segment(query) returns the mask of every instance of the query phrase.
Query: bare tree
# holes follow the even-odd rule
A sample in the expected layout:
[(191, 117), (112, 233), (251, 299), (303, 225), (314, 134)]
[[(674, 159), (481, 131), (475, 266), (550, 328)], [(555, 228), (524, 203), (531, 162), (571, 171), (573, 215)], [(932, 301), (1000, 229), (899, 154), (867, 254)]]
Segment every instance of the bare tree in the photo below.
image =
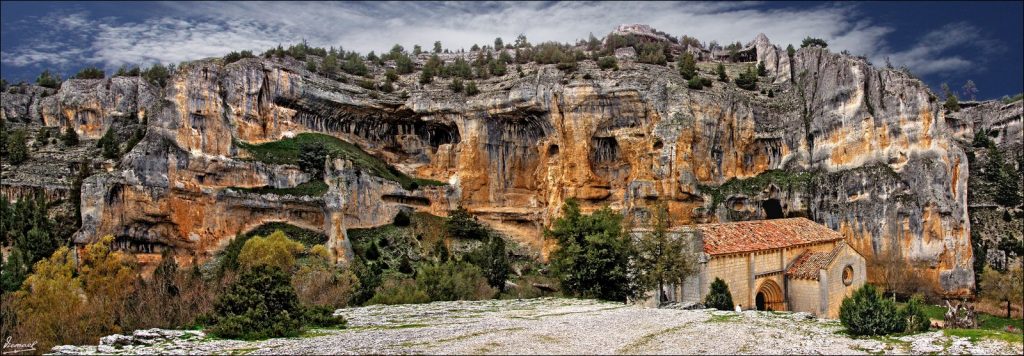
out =
[(1004, 272), (1000, 272), (990, 268), (986, 268), (982, 274), (980, 283), (982, 292), (981, 296), (986, 299), (1000, 303), (1005, 302), (1006, 308), (1007, 318), (1011, 318), (1011, 310), (1012, 304), (1018, 304), (1024, 302), (1024, 296), (1021, 292), (1024, 287), (1024, 275), (1020, 266), (1016, 266)]
[(967, 80), (965, 84), (964, 84), (962, 88), (962, 92), (964, 96), (969, 98), (972, 100), (976, 100), (976, 94), (979, 92), (973, 80)]
[(673, 236), (669, 233), (670, 220), (667, 208), (663, 202), (657, 204), (653, 209), (650, 224), (652, 231), (643, 233), (636, 241), (637, 257), (637, 273), (638, 283), (645, 290), (657, 288), (659, 306), (663, 299), (665, 284), (681, 285), (685, 282), (686, 278), (696, 272), (698, 266), (697, 255), (691, 247), (687, 238), (681, 235)]
[(876, 255), (872, 261), (870, 269), (881, 272), (877, 274), (880, 284), (885, 288), (885, 292), (892, 296), (898, 294), (909, 295), (922, 290), (924, 285), (921, 279), (914, 271), (913, 265), (902, 256), (898, 247), (892, 247)]

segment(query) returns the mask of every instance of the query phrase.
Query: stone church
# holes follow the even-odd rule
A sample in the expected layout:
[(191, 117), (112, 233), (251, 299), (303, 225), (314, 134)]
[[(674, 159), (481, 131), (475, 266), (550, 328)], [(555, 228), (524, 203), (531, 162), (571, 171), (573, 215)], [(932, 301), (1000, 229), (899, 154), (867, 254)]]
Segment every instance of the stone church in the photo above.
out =
[[(699, 270), (680, 286), (666, 286), (664, 294), (667, 301), (687, 304), (701, 302), (708, 292), (714, 278), (720, 278), (727, 283), (735, 304), (744, 309), (809, 312), (820, 317), (837, 318), (842, 299), (864, 284), (866, 280), (865, 259), (844, 241), (839, 233), (805, 218), (780, 219), (696, 225), (670, 229), (670, 237), (689, 239), (699, 259)], [(644, 304), (656, 305), (655, 293)], [(642, 229), (632, 231), (634, 236), (648, 232)]]

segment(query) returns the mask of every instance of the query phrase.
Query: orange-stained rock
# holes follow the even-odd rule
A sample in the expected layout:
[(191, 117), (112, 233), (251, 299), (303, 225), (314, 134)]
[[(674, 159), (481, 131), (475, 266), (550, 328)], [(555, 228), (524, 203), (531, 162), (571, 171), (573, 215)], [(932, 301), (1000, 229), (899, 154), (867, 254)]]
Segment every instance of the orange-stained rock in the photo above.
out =
[[(608, 206), (638, 218), (657, 201), (665, 201), (676, 224), (767, 218), (767, 207), (777, 203), (783, 215), (804, 216), (840, 232), (869, 261), (877, 252), (898, 248), (904, 258), (924, 262), (934, 292), (965, 295), (974, 286), (966, 189), (967, 155), (952, 141), (962, 128), (952, 128), (925, 84), (898, 71), (873, 68), (862, 60), (816, 48), (802, 48), (791, 58), (761, 35), (751, 46), (769, 63), (770, 75), (758, 85), (773, 88), (774, 98), (718, 81), (704, 90), (691, 90), (673, 68), (623, 61), (618, 71), (601, 71), (590, 61), (581, 61), (577, 73), (562, 72), (553, 65), (526, 64), (522, 77), (515, 73), (478, 82), (481, 93), (472, 97), (451, 93), (444, 78), (430, 85), (416, 85), (412, 74), (399, 79), (396, 93), (375, 93), (307, 71), (303, 63), (290, 59), (245, 59), (225, 66), (218, 60), (193, 61), (176, 70), (160, 103), (148, 109), (150, 134), (110, 173), (88, 179), (84, 189), (83, 226), (76, 241), (87, 242), (106, 233), (212, 253), (233, 235), (266, 221), (285, 221), (330, 234), (332, 248), (342, 261), (349, 252), (344, 229), (387, 224), (400, 208), (442, 214), (460, 204), (506, 235), (545, 254), (552, 248), (542, 232), (557, 217), (566, 198), (580, 198), (583, 212)], [(352, 142), (408, 174), (448, 182), (450, 186), (410, 191), (334, 160), (328, 195), (316, 199), (232, 193), (226, 187), (293, 186), (310, 179), (291, 166), (270, 166), (245, 160), (234, 141), (267, 142), (303, 132), (322, 132)], [(84, 102), (76, 109), (89, 133), (102, 129), (107, 106)]]

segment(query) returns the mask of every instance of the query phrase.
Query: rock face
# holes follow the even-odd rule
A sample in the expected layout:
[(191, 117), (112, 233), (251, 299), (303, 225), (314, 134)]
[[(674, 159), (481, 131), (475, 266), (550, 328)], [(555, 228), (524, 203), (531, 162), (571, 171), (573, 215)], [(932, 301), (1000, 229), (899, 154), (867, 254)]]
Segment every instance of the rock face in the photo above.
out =
[[(1024, 235), (1024, 205), (1011, 206), (1000, 196), (1006, 193), (999, 188), (999, 181), (993, 177), (997, 173), (992, 171), (993, 152), (1002, 155), (1004, 164), (1016, 171), (1018, 192), (1024, 192), (1024, 182), (1019, 175), (1024, 161), (1022, 129), (1024, 125), (1024, 100), (1010, 103), (993, 101), (963, 105), (963, 109), (947, 118), (950, 126), (956, 128), (955, 139), (968, 153), (970, 162), (969, 197), (969, 212), (971, 223), (972, 241), (978, 260), (975, 264), (976, 274), (986, 264), (1001, 270), (1014, 263), (1020, 263), (1024, 253), (1012, 246), (1021, 246)], [(996, 151), (990, 150), (978, 137), (986, 137)]]
[[(969, 222), (967, 214), (967, 157), (954, 140), (963, 128), (951, 127), (940, 104), (923, 83), (898, 71), (874, 68), (863, 61), (816, 48), (801, 49), (791, 58), (761, 34), (751, 44), (770, 72), (758, 85), (775, 93), (772, 97), (718, 82), (703, 90), (690, 90), (674, 68), (624, 61), (619, 71), (600, 71), (592, 61), (581, 61), (576, 72), (566, 73), (550, 65), (524, 64), (522, 76), (513, 73), (478, 82), (482, 94), (470, 97), (450, 92), (443, 78), (428, 86), (415, 83), (416, 73), (399, 78), (397, 94), (386, 94), (353, 86), (356, 76), (340, 81), (307, 71), (304, 64), (291, 59), (246, 59), (226, 65), (219, 60), (200, 60), (179, 67), (160, 96), (138, 80), (68, 81), (55, 96), (28, 102), (4, 99), (4, 113), (38, 110), (45, 125), (67, 125), (58, 112), (88, 138), (101, 133), (111, 117), (144, 111), (149, 124), (146, 137), (109, 172), (90, 177), (83, 186), (83, 226), (75, 240), (83, 244), (111, 232), (132, 243), (214, 252), (235, 234), (272, 220), (326, 230), (339, 257), (347, 254), (344, 229), (387, 224), (399, 209), (417, 209), (439, 214), (460, 204), (514, 239), (540, 250), (547, 249), (541, 230), (555, 218), (566, 198), (579, 198), (588, 211), (607, 205), (641, 218), (654, 201), (665, 201), (676, 224), (804, 215), (844, 234), (851, 245), (868, 259), (894, 249), (917, 266), (936, 294), (966, 294), (974, 286)], [(241, 193), (228, 187), (291, 187), (310, 180), (294, 166), (264, 164), (247, 159), (238, 142), (260, 143), (278, 140), (302, 132), (322, 132), (352, 142), (410, 175), (447, 182), (448, 186), (408, 191), (396, 183), (367, 175), (343, 161), (328, 161), (328, 194), (315, 198)], [(711, 77), (713, 64), (701, 63), (701, 75)], [(751, 64), (728, 65), (732, 72)], [(378, 79), (384, 70), (374, 67)]]

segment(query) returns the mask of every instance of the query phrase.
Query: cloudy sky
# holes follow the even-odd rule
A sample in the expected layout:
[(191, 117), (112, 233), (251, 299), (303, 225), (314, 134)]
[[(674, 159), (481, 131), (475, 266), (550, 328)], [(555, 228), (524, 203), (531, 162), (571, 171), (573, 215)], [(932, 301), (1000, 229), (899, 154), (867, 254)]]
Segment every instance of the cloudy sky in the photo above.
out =
[(676, 36), (686, 34), (707, 42), (748, 42), (761, 31), (776, 45), (797, 44), (807, 35), (827, 39), (830, 49), (868, 56), (877, 65), (883, 65), (887, 57), (895, 66), (906, 66), (936, 89), (943, 81), (958, 89), (969, 78), (977, 84), (980, 98), (996, 98), (1021, 92), (1024, 85), (1024, 7), (1021, 2), (853, 3), (819, 3), (797, 2), (704, 3), (540, 2), (516, 3), (421, 2), (369, 3), (311, 2), (307, 3), (240, 2), (202, 3), (61, 2), (51, 3), (2, 1), (0, 60), (3, 77), (10, 81), (31, 80), (45, 67), (69, 74), (91, 64), (111, 70), (123, 64), (171, 63), (222, 55), (232, 50), (263, 50), (273, 46), (306, 40), (316, 46), (337, 46), (362, 52), (386, 50), (397, 42), (410, 50), (415, 43), (427, 48), (439, 39), (446, 48), (457, 49), (491, 42), (499, 36), (509, 42), (522, 32), (533, 43), (550, 40), (573, 41), (591, 33), (600, 38), (622, 23), (644, 23)]

